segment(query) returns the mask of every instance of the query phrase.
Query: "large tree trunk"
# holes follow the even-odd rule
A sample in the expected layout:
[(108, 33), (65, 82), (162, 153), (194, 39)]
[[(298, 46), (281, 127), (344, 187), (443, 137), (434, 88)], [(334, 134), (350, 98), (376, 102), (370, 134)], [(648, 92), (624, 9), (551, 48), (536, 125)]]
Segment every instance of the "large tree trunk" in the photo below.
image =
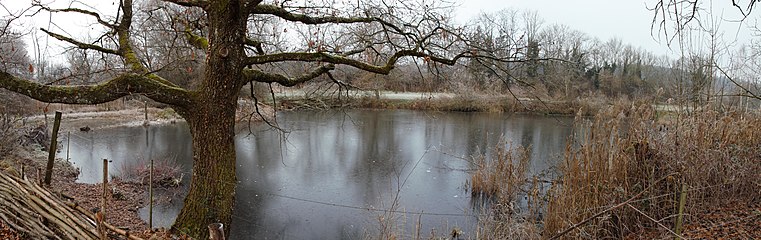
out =
[[(225, 229), (230, 227), (236, 185), (234, 135), (234, 123), (235, 103), (230, 104), (205, 104), (197, 110), (196, 114), (186, 117), (192, 137), (193, 153), (193, 166), (190, 190), (185, 200), (182, 210), (175, 223), (174, 227), (177, 231), (200, 239), (205, 238), (208, 233), (206, 226), (211, 223), (219, 222), (225, 224)], [(230, 105), (234, 107), (226, 107)]]
[[(212, 1), (207, 9), (209, 24), (209, 47), (206, 60), (207, 67), (197, 92), (193, 96), (194, 106), (189, 109), (180, 109), (180, 113), (187, 121), (191, 132), (193, 145), (193, 171), (189, 193), (185, 200), (184, 205), (173, 227), (176, 231), (198, 239), (208, 239), (207, 225), (216, 222), (223, 223), (226, 229), (230, 227), (236, 184), (234, 136), (235, 113), (237, 106), (238, 91), (242, 88), (242, 73), (244, 56), (243, 46), (246, 21), (246, 13), (242, 11), (243, 5), (241, 1), (231, 0), (229, 1)], [(231, 231), (225, 231), (226, 235)]]

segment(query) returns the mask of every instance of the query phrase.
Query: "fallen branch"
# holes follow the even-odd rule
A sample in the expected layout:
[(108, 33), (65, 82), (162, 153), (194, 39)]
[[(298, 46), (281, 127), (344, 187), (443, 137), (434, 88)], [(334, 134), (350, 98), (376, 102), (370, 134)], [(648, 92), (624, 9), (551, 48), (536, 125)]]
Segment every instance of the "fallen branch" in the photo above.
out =
[[(104, 226), (110, 230), (118, 234), (126, 237), (133, 240), (143, 240), (143, 239), (136, 236), (130, 234), (129, 231), (119, 228), (107, 223), (103, 223), (103, 227)], [(72, 202), (70, 202), (66, 204), (68, 205), (68, 206), (75, 209), (79, 212), (91, 219), (93, 219), (91, 223), (96, 223), (94, 222), (95, 216), (91, 213), (77, 204)]]
[(657, 220), (649, 216), (640, 210), (628, 203), (626, 205), (645, 217), (646, 218), (657, 224), (659, 226), (663, 228), (676, 237), (680, 239), (686, 239), (680, 235), (661, 223)]

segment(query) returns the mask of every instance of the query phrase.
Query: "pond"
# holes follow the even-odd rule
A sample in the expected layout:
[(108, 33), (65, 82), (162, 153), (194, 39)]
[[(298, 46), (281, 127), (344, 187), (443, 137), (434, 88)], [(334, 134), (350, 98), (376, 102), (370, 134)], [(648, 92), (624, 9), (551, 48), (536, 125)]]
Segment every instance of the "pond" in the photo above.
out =
[[(482, 113), (447, 113), (394, 110), (318, 111), (279, 112), (277, 121), (284, 132), (260, 123), (241, 127), (236, 137), (237, 171), (238, 177), (236, 203), (231, 231), (231, 239), (358, 239), (374, 232), (381, 226), (378, 219), (386, 210), (394, 210), (390, 217), (395, 220), (400, 233), (412, 235), (419, 220), (424, 235), (430, 234), (432, 228), (442, 235), (456, 226), (467, 234), (472, 232), (477, 221), (466, 184), (471, 169), (470, 156), (479, 153), (487, 154), (504, 138), (509, 144), (529, 147), (532, 151), (530, 170), (532, 174), (541, 173), (554, 166), (562, 154), (567, 139), (572, 133), (572, 118)], [(68, 156), (81, 171), (79, 182), (96, 183), (101, 179), (102, 159), (113, 160), (109, 171), (117, 176), (123, 166), (148, 159), (170, 158), (176, 160), (188, 174), (193, 165), (190, 138), (186, 124), (177, 124), (143, 127), (121, 127), (73, 133), (68, 152), (65, 141), (60, 157)], [(170, 202), (154, 208), (154, 224), (168, 227), (182, 208), (182, 192)], [(147, 207), (139, 212), (147, 219)]]

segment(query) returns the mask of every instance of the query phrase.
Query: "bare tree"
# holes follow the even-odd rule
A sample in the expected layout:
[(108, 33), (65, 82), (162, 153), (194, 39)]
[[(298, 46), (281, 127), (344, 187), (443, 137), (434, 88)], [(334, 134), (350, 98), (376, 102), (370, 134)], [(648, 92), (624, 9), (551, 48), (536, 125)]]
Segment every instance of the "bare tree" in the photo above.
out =
[[(713, 82), (713, 71), (718, 70), (728, 79), (734, 79), (726, 74), (717, 63), (716, 60), (718, 52), (719, 36), (718, 28), (720, 24), (718, 18), (714, 17), (711, 9), (707, 9), (702, 5), (707, 1), (701, 0), (688, 1), (670, 0), (653, 1), (655, 4), (649, 8), (654, 13), (651, 25), (651, 33), (658, 36), (662, 35), (665, 39), (667, 44), (671, 44), (675, 40), (681, 43), (688, 41), (683, 38), (690, 33), (685, 33), (691, 30), (690, 26), (695, 26), (708, 34), (709, 42), (709, 63), (707, 63), (708, 77), (706, 91), (709, 99)], [(760, 1), (752, 0), (733, 0), (725, 4), (737, 10), (740, 15), (740, 19), (731, 19), (729, 20), (742, 22), (753, 13), (756, 4)], [(759, 98), (741, 84), (732, 81), (736, 87), (745, 91), (743, 94), (757, 99)], [(703, 21), (700, 14), (709, 14), (707, 21)]]
[[(691, 24), (703, 25), (699, 15), (705, 14), (706, 10), (702, 4), (706, 2), (705, 0), (681, 1), (683, 0), (657, 0), (649, 9), (654, 12), (651, 24), (652, 35), (663, 35), (667, 43), (671, 43), (675, 38), (679, 36), (679, 32), (683, 31)], [(740, 13), (741, 19), (733, 19), (739, 21), (743, 21), (751, 14), (754, 9), (755, 5), (758, 1), (754, 0), (732, 0), (729, 4)]]
[[(398, 64), (405, 61), (420, 61), (430, 64), (454, 65), (461, 58), (481, 57), (472, 53), (470, 44), (463, 36), (462, 29), (450, 26), (447, 6), (439, 1), (424, 0), (416, 1), (277, 1), (247, 0), (214, 1), (202, 0), (173, 0), (153, 1), (154, 5), (136, 13), (133, 0), (121, 0), (116, 17), (106, 17), (93, 10), (72, 7), (56, 9), (36, 3), (38, 11), (77, 13), (92, 19), (104, 29), (103, 34), (94, 40), (84, 40), (43, 29), (50, 36), (80, 49), (117, 58), (121, 66), (114, 66), (120, 73), (95, 85), (60, 86), (39, 84), (11, 71), (0, 71), (0, 87), (49, 103), (90, 104), (109, 102), (130, 94), (138, 94), (169, 105), (187, 121), (192, 136), (193, 166), (190, 190), (173, 229), (197, 238), (206, 238), (206, 225), (213, 222), (231, 223), (236, 183), (234, 135), (235, 113), (239, 91), (246, 84), (252, 82), (275, 83), (285, 86), (292, 86), (325, 76), (340, 84), (330, 73), (339, 65), (379, 74), (388, 74)], [(171, 61), (194, 56), (181, 56), (192, 51), (172, 53), (157, 50), (176, 51), (178, 46), (191, 46), (201, 52), (195, 59), (203, 59), (204, 68), (193, 88), (184, 87), (174, 80), (155, 72)], [(185, 45), (160, 43), (161, 38), (148, 34), (154, 29), (182, 39)], [(282, 63), (300, 63), (309, 68), (301, 73), (275, 70)], [(173, 15), (157, 16), (162, 11), (180, 11), (184, 19)], [(295, 29), (312, 36), (300, 38), (289, 36)], [(506, 62), (521, 60), (484, 56)], [(373, 30), (361, 33), (357, 32), (358, 27)], [(141, 26), (144, 21), (157, 22)], [(163, 27), (151, 28), (156, 24), (164, 24)]]

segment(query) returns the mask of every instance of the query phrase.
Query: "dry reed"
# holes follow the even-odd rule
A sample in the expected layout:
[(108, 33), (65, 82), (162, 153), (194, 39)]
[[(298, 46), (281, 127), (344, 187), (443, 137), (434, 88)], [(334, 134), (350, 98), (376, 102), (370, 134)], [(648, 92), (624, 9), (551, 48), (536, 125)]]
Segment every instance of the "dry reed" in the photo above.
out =
[(482, 154), (473, 157), (473, 162), (476, 166), (476, 170), (471, 173), (471, 180), (468, 182), (473, 196), (477, 196), (502, 199), (509, 201), (515, 198), (526, 179), (526, 173), (529, 163), (529, 153), (525, 148), (521, 147), (513, 149), (502, 140), (494, 149), (493, 157), (489, 158)]
[(471, 174), (471, 179), (468, 183), (474, 201), (481, 204), (477, 208), (482, 212), (475, 234), (475, 239), (537, 239), (540, 235), (539, 229), (533, 220), (537, 218), (531, 215), (538, 212), (529, 207), (527, 214), (522, 213), (517, 201), (519, 194), (526, 193), (526, 197), (536, 201), (536, 194), (530, 194), (536, 189), (536, 180), (532, 181), (527, 178), (527, 173), (530, 157), (529, 151), (522, 147), (513, 148), (501, 140), (495, 148), (490, 159), (483, 155), (473, 156), (473, 162), (476, 168)]
[(591, 122), (579, 119), (578, 123), (588, 122), (583, 126), (577, 126), (577, 141), (569, 144), (566, 149), (565, 160), (561, 167), (562, 178), (548, 193), (547, 215), (544, 219), (544, 237), (551, 237), (575, 224), (641, 193), (639, 197), (625, 207), (614, 209), (558, 237), (572, 239), (625, 238), (646, 231), (654, 231), (664, 235), (671, 235), (678, 215), (679, 194), (683, 185), (687, 187), (686, 222), (690, 222), (690, 216), (702, 209), (718, 207), (727, 200), (751, 200), (761, 197), (758, 186), (761, 175), (761, 138), (757, 132), (761, 127), (761, 119), (756, 115), (736, 111), (720, 112), (709, 108), (689, 113), (678, 112), (665, 118), (654, 111), (651, 104), (613, 106), (597, 115)]

